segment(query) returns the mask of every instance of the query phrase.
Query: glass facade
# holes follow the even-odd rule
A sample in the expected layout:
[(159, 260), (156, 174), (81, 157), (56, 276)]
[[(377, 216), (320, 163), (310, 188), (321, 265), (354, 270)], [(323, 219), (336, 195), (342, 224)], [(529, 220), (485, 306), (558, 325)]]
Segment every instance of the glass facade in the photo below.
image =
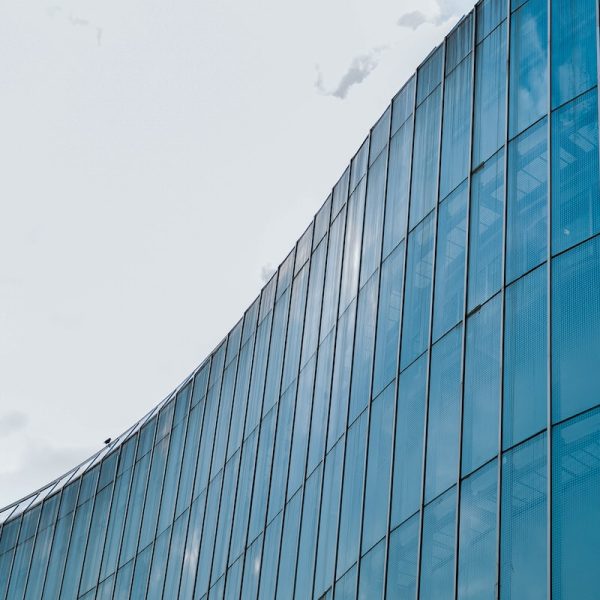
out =
[(235, 327), (191, 376), (143, 419), (84, 463), (42, 489), (0, 511), (0, 600), (160, 598), (194, 600), (259, 599), (595, 600), (600, 588), (600, 205), (598, 117), (598, 8), (596, 0), (482, 0), (426, 59), (377, 122), (306, 231)]

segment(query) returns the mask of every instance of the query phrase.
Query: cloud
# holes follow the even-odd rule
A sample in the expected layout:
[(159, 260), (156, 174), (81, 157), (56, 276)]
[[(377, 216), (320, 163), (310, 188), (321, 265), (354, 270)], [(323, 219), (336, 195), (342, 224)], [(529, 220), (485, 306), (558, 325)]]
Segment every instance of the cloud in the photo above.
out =
[(25, 414), (18, 411), (11, 411), (0, 416), (0, 436), (7, 436), (17, 432), (26, 427), (29, 422), (29, 418)]
[(357, 56), (352, 61), (348, 69), (340, 79), (337, 85), (331, 88), (325, 85), (320, 67), (316, 65), (317, 77), (315, 84), (316, 89), (323, 95), (332, 96), (341, 99), (345, 99), (349, 91), (353, 86), (361, 84), (376, 68), (379, 63), (379, 56), (388, 47), (380, 47), (374, 48), (371, 52)]
[[(96, 42), (99, 47), (102, 43), (103, 29), (86, 19), (70, 14), (67, 19), (70, 25), (77, 27), (89, 28), (95, 31)], [(57, 5), (47, 7), (46, 12), (49, 18), (53, 18), (59, 15), (63, 12), (62, 8)]]
[(460, 15), (461, 12), (457, 3), (453, 1), (446, 0), (441, 2), (436, 3), (436, 13), (429, 16), (419, 10), (415, 10), (404, 14), (397, 20), (397, 26), (404, 27), (414, 30), (418, 29), (422, 24), (430, 24), (436, 26), (442, 25), (452, 18)]

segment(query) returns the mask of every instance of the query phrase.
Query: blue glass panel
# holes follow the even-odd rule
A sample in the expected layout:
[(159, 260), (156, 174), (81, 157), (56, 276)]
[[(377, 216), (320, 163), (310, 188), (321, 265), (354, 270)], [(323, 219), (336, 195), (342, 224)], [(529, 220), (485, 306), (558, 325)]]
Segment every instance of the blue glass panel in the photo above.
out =
[(293, 249), (280, 265), (278, 270), (278, 274), (276, 296), (276, 300), (280, 298), (282, 295), (289, 287), (292, 282), (294, 271), (294, 266), (295, 254)]
[(313, 355), (317, 348), (319, 337), (319, 330), (325, 273), (325, 261), (327, 250), (327, 240), (323, 240), (313, 253), (310, 266), (310, 271), (305, 323), (302, 344), (301, 367), (305, 365), (309, 358)]
[(322, 459), (326, 443), (327, 423), (330, 400), (334, 350), (334, 333), (332, 332), (323, 342), (319, 348), (317, 370), (313, 397), (307, 469), (307, 474), (310, 474)]
[(504, 187), (503, 172), (504, 152), (501, 151), (472, 176), (472, 193), (470, 210), (468, 307), (470, 311), (484, 302), (500, 289), (502, 277), (503, 216), (504, 210)]
[(434, 215), (432, 214), (409, 235), (406, 274), (406, 283), (402, 332), (401, 369), (405, 368), (426, 349), (429, 339), (429, 326), (432, 282), (433, 274)]
[(470, 59), (461, 62), (446, 78), (444, 94), (440, 188), (439, 198), (444, 198), (452, 191), (467, 177), (469, 168), (470, 132), (472, 86), (472, 64)]
[(239, 453), (236, 453), (232, 459), (226, 465), (223, 480), (223, 487), (221, 495), (220, 506), (217, 529), (216, 531), (211, 579), (211, 584), (215, 582), (226, 570), (232, 522), (234, 517), (234, 506), (239, 464)]
[(259, 580), (261, 567), (262, 534), (246, 551), (242, 585), (242, 589), (241, 598), (257, 598)]
[(146, 595), (145, 600), (161, 600), (163, 597), (163, 588), (165, 581), (165, 577), (171, 537), (171, 528), (169, 527), (158, 536), (154, 545), (154, 549), (148, 582), (148, 589)]
[(384, 589), (384, 572), (385, 550), (385, 540), (383, 540), (378, 544), (367, 554), (362, 559), (360, 565), (360, 573), (358, 597), (359, 600), (375, 600), (382, 597)]
[(450, 73), (472, 50), (473, 36), (473, 15), (470, 13), (464, 17), (452, 32), (448, 35), (446, 47), (446, 73)]
[(454, 600), (455, 542), (456, 518), (456, 488), (453, 487), (425, 508), (423, 531), (422, 552), (420, 578), (420, 600)]
[[(254, 345), (254, 337), (245, 343), (240, 352), (236, 379), (231, 421), (227, 446), (227, 461), (241, 445), (243, 436), (244, 419), (246, 412), (251, 374), (252, 360), (252, 356)], [(188, 430), (188, 437), (191, 435)]]
[(169, 552), (167, 570), (164, 585), (165, 590), (173, 591), (179, 588), (180, 579), (184, 556), (186, 537), (190, 511), (186, 510), (174, 523), (172, 532), (171, 545)]
[(134, 469), (134, 473), (128, 500), (129, 500), (125, 525), (121, 547), (119, 566), (122, 566), (132, 558), (136, 552), (140, 529), (146, 486), (150, 464), (150, 455), (146, 454), (141, 460), (137, 462)]
[(335, 587), (335, 596), (336, 600), (355, 600), (357, 592), (357, 575), (358, 569), (356, 563), (347, 573), (336, 582)]
[(548, 109), (548, 21), (547, 0), (530, 0), (511, 16), (510, 68), (509, 123), (509, 136), (513, 137), (546, 114)]
[(506, 17), (506, 0), (484, 0), (477, 5), (476, 10), (477, 33), (476, 40), (478, 43), (491, 33)]
[(438, 235), (436, 251), (435, 285), (433, 327), (433, 339), (436, 340), (460, 321), (464, 311), (464, 286), (466, 238), (466, 226), (468, 190), (466, 181), (438, 206)]
[(169, 446), (170, 436), (166, 436), (155, 446), (153, 455), (148, 484), (149, 493), (147, 494), (144, 509), (139, 546), (140, 550), (144, 548), (154, 539), (156, 532), (158, 513), (160, 506), (160, 499), (165, 467)]
[(343, 264), (340, 296), (339, 313), (341, 314), (355, 297), (358, 289), (362, 242), (363, 238), (363, 230), (366, 188), (366, 180), (363, 180), (357, 189), (353, 192), (348, 201), (345, 244), (343, 254)]
[(387, 592), (386, 597), (401, 600), (414, 600), (416, 594), (419, 530), (419, 515), (417, 514), (390, 533), (388, 564), (386, 587)]
[(600, 354), (600, 297), (598, 293), (600, 278), (600, 238), (595, 238), (553, 260), (552, 288), (552, 374), (553, 422), (564, 419), (590, 407), (597, 405), (600, 401), (600, 372), (598, 368), (598, 358)]
[(223, 472), (220, 472), (209, 484), (200, 548), (197, 571), (196, 570), (195, 597), (203, 594), (208, 590), (211, 564), (216, 536), (217, 522), (219, 508), (219, 504), (223, 480)]
[(460, 508), (460, 515), (458, 585), (458, 600), (495, 600), (497, 591), (497, 460), (495, 460), (463, 481)]
[(193, 593), (202, 531), (202, 523), (206, 501), (206, 492), (204, 491), (192, 504), (190, 512), (190, 522), (186, 542), (179, 595), (180, 600), (192, 600)]
[(376, 328), (377, 307), (379, 278), (376, 272), (359, 293), (357, 313), (352, 372), (349, 423), (353, 421), (367, 405), (370, 397), (370, 390)]
[[(214, 477), (218, 471), (222, 469), (225, 461), (232, 410), (234, 389), (237, 366), (237, 360), (234, 360), (230, 365), (225, 368), (219, 400), (219, 411), (216, 429), (211, 466), (210, 478)], [(172, 437), (176, 434), (173, 430)], [(173, 441), (170, 445), (173, 446)]]
[[(267, 317), (260, 323), (257, 330), (252, 369), (251, 385), (248, 402), (244, 438), (259, 424), (262, 411), (262, 406), (268, 355), (272, 320), (272, 313), (269, 313)], [(202, 442), (204, 446), (204, 438)], [(203, 438), (206, 437), (203, 433)]]
[(327, 442), (327, 449), (331, 448), (342, 434), (346, 427), (351, 376), (352, 354), (354, 335), (354, 329), (356, 313), (356, 302), (353, 302), (341, 317), (338, 323), (331, 400)]
[(506, 277), (508, 281), (512, 281), (545, 260), (547, 252), (548, 161), (547, 142), (547, 122), (546, 118), (526, 131), (509, 145), (508, 170)]
[(269, 356), (263, 402), (263, 414), (264, 416), (279, 399), (281, 388), (285, 345), (291, 293), (289, 286), (276, 302), (273, 314), (273, 323), (269, 351)]
[(37, 599), (41, 597), (42, 588), (44, 583), (44, 577), (50, 553), (54, 531), (54, 524), (39, 531), (36, 537), (34, 551), (31, 561), (30, 572), (38, 575), (30, 576), (28, 580), (26, 592), (26, 597)]
[(392, 104), (392, 115), (391, 136), (405, 123), (412, 113), (415, 96), (415, 89), (416, 77), (412, 76), (394, 98)]
[(351, 161), (350, 192), (351, 192), (356, 188), (359, 182), (364, 176), (366, 173), (368, 164), (369, 148), (369, 139), (367, 138), (363, 143)]
[(306, 265), (295, 278), (293, 284), (289, 319), (288, 323), (284, 366), (281, 388), (284, 392), (291, 382), (298, 376), (304, 324), (307, 295), (309, 269)]
[(387, 529), (388, 509), (389, 500), (393, 434), (393, 422), (395, 387), (392, 383), (371, 405), (369, 432), (367, 473), (366, 478), (363, 525), (362, 554), (369, 549), (385, 535)]
[(443, 66), (443, 47), (436, 48), (418, 69), (417, 80), (417, 104), (419, 104), (441, 83)]
[(552, 63), (552, 106), (555, 108), (594, 86), (597, 81), (597, 48), (596, 44), (597, 22), (596, 3), (592, 0), (552, 0), (551, 4), (552, 24), (552, 41), (551, 45)]
[(299, 239), (296, 245), (295, 259), (294, 276), (297, 275), (300, 270), (310, 258), (312, 247), (312, 221), (311, 223)]
[[(506, 47), (506, 21), (501, 26), (497, 28), (482, 42), (477, 46), (476, 55), (474, 122), (473, 139), (473, 152), (472, 163), (475, 168), (496, 152), (503, 144), (505, 135), (506, 89), (506, 70), (507, 66)], [(507, 4), (503, 1), (493, 0), (488, 4)]]
[(312, 589), (316, 547), (319, 505), (321, 474), (320, 466), (313, 473), (306, 482), (302, 515), (302, 520), (298, 550), (298, 556), (295, 589), (295, 598), (310, 598)]
[(276, 421), (273, 408), (264, 418), (261, 427), (256, 463), (253, 494), (248, 536), (248, 542), (253, 540), (264, 527), (267, 504), (267, 498), (273, 453), (275, 426)]
[(600, 554), (600, 471), (600, 412), (595, 410), (556, 427), (553, 433), (552, 488), (552, 596), (555, 600), (590, 599), (596, 598), (600, 585), (600, 572), (597, 567)]
[(89, 590), (95, 585), (98, 580), (100, 565), (105, 538), (107, 520), (113, 489), (111, 484), (98, 493), (95, 500), (92, 519), (90, 525), (89, 537), (85, 551), (85, 560), (83, 563), (80, 590), (84, 592)]
[(400, 318), (401, 314), (404, 258), (404, 245), (402, 242), (383, 263), (381, 276), (377, 325), (374, 372), (373, 377), (373, 397), (377, 396), (395, 377), (397, 372), (398, 348), (400, 329)]
[(467, 321), (465, 381), (463, 416), (462, 474), (468, 474), (498, 453), (498, 427), (500, 403), (500, 376), (501, 308), (501, 297), (499, 294)]
[(282, 512), (268, 525), (265, 532), (263, 553), (261, 561), (261, 573), (258, 599), (262, 600), (274, 600), (275, 596), (276, 578), (281, 536), (282, 520)]
[[(7, 600), (15, 600), (24, 598), (25, 584), (27, 578), (29, 563), (32, 555), (34, 539), (30, 538), (28, 540), (18, 545), (16, 549), (10, 576), (10, 585), (8, 589)], [(0, 590), (3, 586), (0, 583)], [(39, 575), (34, 573), (34, 577)], [(0, 576), (4, 577), (3, 572)]]
[(384, 226), (383, 257), (387, 256), (405, 236), (407, 222), (409, 185), (413, 128), (413, 120), (409, 119), (391, 139), (388, 163), (388, 169)]
[(250, 507), (250, 503), (252, 496), (252, 484), (254, 477), (258, 432), (256, 429), (246, 440), (242, 448), (242, 454), (239, 479), (237, 489), (237, 494), (231, 539), (229, 559), (229, 564), (239, 557), (245, 546)]
[[(273, 452), (273, 461), (272, 472), (270, 476), (270, 483), (269, 504), (267, 520), (270, 521), (283, 507), (286, 495), (286, 484), (288, 477), (288, 472), (294, 420), (294, 414), (296, 399), (296, 385), (292, 385), (281, 397), (277, 419), (277, 430), (274, 444), (274, 448), (265, 449), (266, 452)], [(265, 485), (269, 485), (269, 474), (268, 471), (265, 475)], [(263, 448), (261, 439), (261, 449)], [(258, 532), (258, 528), (253, 531)]]
[(364, 479), (367, 421), (366, 411), (355, 422), (348, 431), (344, 471), (342, 499), (340, 518), (340, 528), (338, 546), (338, 559), (336, 573), (337, 577), (341, 576), (357, 560), (359, 549), (359, 542), (361, 519), (362, 494)]
[(578, 98), (555, 112), (552, 117), (552, 244), (553, 254), (568, 248), (600, 231), (600, 178), (598, 148), (598, 109), (597, 92), (595, 90)]
[(441, 88), (437, 88), (416, 110), (414, 142), (410, 210), (409, 220), (411, 229), (421, 221), (433, 208), (436, 202), (440, 128), (441, 118)]
[(501, 576), (500, 587), (502, 600), (543, 600), (547, 598), (547, 444), (546, 435), (542, 434), (503, 455), (501, 537)]
[(315, 581), (315, 597), (320, 598), (330, 585), (333, 578), (335, 563), (335, 552), (337, 537), (339, 508), (341, 489), (341, 483), (344, 453), (344, 441), (342, 438), (326, 457), (322, 491), (319, 534), (318, 539)]
[(429, 410), (426, 463), (426, 479), (425, 496), (426, 502), (435, 497), (455, 483), (458, 475), (461, 385), (461, 365), (462, 325), (454, 329), (433, 346), (430, 371)]
[(277, 598), (283, 600), (292, 600), (294, 588), (294, 579), (297, 557), (301, 507), (302, 499), (302, 491), (299, 491), (290, 501), (286, 507), (281, 546), (281, 554), (279, 562), (279, 569), (277, 587)]
[(116, 579), (113, 600), (127, 600), (131, 597), (130, 592), (133, 575), (133, 569), (134, 561), (132, 560), (118, 570)]
[(420, 503), (425, 413), (425, 405), (427, 362), (428, 357), (425, 353), (419, 360), (414, 363), (400, 375), (398, 394), (395, 439), (395, 453), (393, 487), (392, 504), (392, 527), (400, 523), (417, 511)]
[(371, 134), (369, 154), (369, 165), (372, 165), (384, 149), (387, 144), (389, 136), (391, 109), (389, 106), (372, 129)]
[(225, 598), (228, 600), (239, 600), (241, 591), (243, 563), (243, 556), (228, 569), (226, 577), (226, 589)]
[[(332, 218), (336, 216), (343, 205), (347, 201), (349, 188), (350, 173), (350, 169), (348, 166), (334, 187), (332, 197)], [(317, 246), (313, 243), (313, 247)]]
[(547, 281), (546, 265), (544, 265), (517, 281), (506, 290), (505, 305), (504, 379), (503, 424), (503, 447), (507, 448), (546, 428), (547, 414)]
[(360, 279), (360, 287), (364, 284), (379, 266), (381, 255), (382, 246), (385, 188), (386, 182), (387, 152), (383, 152), (369, 169), (368, 176), (365, 209), (364, 234), (363, 238)]
[(337, 213), (333, 214), (331, 209), (332, 199), (331, 194), (325, 201), (317, 213), (314, 220), (313, 245), (315, 249), (317, 245), (326, 234), (328, 230), (330, 219), (333, 219)]
[(322, 311), (320, 331), (320, 342), (326, 337), (334, 326), (338, 313), (338, 303), (340, 288), (340, 280), (342, 264), (342, 255), (344, 243), (344, 232), (346, 217), (344, 208), (332, 224), (330, 232), (327, 259), (327, 263), (323, 296)]
[(306, 465), (307, 451), (310, 429), (312, 401), (316, 362), (316, 357), (313, 357), (302, 371), (300, 375), (296, 403), (296, 408), (294, 418), (292, 445), (290, 455), (290, 463), (287, 488), (287, 499), (292, 496), (304, 481)]

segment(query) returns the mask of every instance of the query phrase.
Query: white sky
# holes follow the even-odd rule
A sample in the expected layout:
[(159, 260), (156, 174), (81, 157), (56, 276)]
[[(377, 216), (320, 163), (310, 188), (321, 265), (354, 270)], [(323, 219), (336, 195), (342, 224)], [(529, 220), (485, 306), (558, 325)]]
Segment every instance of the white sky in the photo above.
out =
[(373, 123), (408, 76), (474, 0), (305, 0), (296, 3), (279, 0), (118, 0), (3, 0), (0, 4), (0, 398), (0, 506), (9, 503), (74, 466), (145, 413), (195, 368), (232, 326), (261, 289), (263, 269), (278, 265), (311, 219)]

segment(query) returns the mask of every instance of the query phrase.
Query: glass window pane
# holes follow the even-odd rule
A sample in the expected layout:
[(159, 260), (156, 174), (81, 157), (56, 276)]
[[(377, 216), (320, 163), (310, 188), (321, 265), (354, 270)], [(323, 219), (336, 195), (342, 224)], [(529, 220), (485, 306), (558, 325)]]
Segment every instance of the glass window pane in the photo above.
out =
[(386, 591), (386, 597), (401, 600), (413, 600), (416, 595), (416, 588), (418, 553), (419, 527), (420, 516), (417, 514), (390, 533)]
[[(482, 42), (477, 46), (476, 55), (474, 122), (472, 163), (475, 168), (492, 155), (502, 146), (505, 137), (506, 67), (507, 63), (506, 50), (506, 21), (496, 29)], [(496, 4), (506, 4), (506, 2), (497, 1)]]
[(597, 81), (596, 59), (597, 55), (596, 38), (597, 25), (596, 20), (596, 3), (592, 0), (552, 0), (551, 8), (552, 18), (552, 103), (553, 109), (594, 86)]
[(400, 375), (398, 392), (395, 439), (395, 453), (392, 504), (392, 527), (400, 523), (417, 511), (419, 507), (421, 495), (421, 484), (425, 414), (425, 405), (427, 362), (427, 354), (424, 354), (414, 363)]
[(466, 180), (461, 186), (439, 205), (438, 212), (438, 235), (436, 253), (435, 284), (433, 325), (433, 339), (436, 340), (458, 323), (462, 319), (464, 310), (464, 286), (466, 235), (466, 226), (468, 190)]
[(503, 447), (507, 448), (546, 428), (547, 414), (547, 283), (546, 265), (544, 265), (517, 281), (506, 290), (505, 303), (504, 381), (503, 424)]
[(409, 235), (406, 277), (406, 283), (402, 332), (401, 367), (403, 369), (419, 356), (426, 349), (429, 339), (429, 324), (433, 267), (434, 215), (432, 214)]
[(547, 463), (547, 436), (543, 434), (504, 454), (503, 461), (502, 487), (501, 584), (501, 600), (543, 600), (547, 598)]
[(402, 300), (403, 272), (404, 262), (404, 245), (402, 242), (383, 263), (382, 268), (379, 297), (379, 308), (377, 326), (373, 390), (373, 397), (377, 396), (395, 377), (397, 372), (397, 360)]
[(443, 66), (443, 48), (440, 46), (434, 50), (431, 54), (418, 69), (417, 82), (417, 104), (419, 104), (441, 83)]
[(416, 110), (413, 158), (410, 210), (410, 225), (411, 229), (421, 221), (433, 208), (436, 202), (439, 147), (439, 131), (441, 120), (441, 88), (437, 88)]
[(367, 405), (370, 397), (371, 375), (373, 367), (373, 358), (375, 338), (379, 277), (375, 273), (359, 293), (356, 323), (356, 329), (352, 370), (351, 393), (349, 417), (350, 424)]
[(306, 482), (304, 498), (298, 555), (295, 589), (295, 598), (309, 598), (312, 590), (316, 548), (321, 475), (321, 468), (317, 468)]
[(413, 127), (413, 121), (411, 117), (392, 138), (390, 142), (386, 197), (384, 232), (383, 251), (384, 258), (390, 253), (404, 237), (407, 223), (409, 182), (411, 158)]
[(458, 589), (458, 600), (495, 600), (497, 591), (497, 460), (495, 460), (463, 481), (462, 488), (460, 514)]
[(367, 416), (365, 411), (348, 430), (344, 472), (338, 548), (338, 560), (336, 572), (336, 576), (340, 577), (357, 559), (359, 552), (359, 542), (364, 475), (367, 425)]
[(362, 558), (360, 565), (360, 572), (358, 598), (360, 600), (375, 600), (382, 598), (384, 585), (385, 540), (383, 540)]
[(443, 122), (442, 131), (442, 151), (440, 185), (439, 197), (443, 199), (452, 191), (467, 177), (469, 165), (471, 107), (472, 87), (472, 68), (471, 59), (462, 61), (446, 78), (444, 94)]
[(316, 565), (315, 586), (314, 594), (318, 599), (327, 590), (333, 580), (336, 543), (337, 539), (339, 507), (341, 490), (344, 446), (343, 438), (329, 453), (325, 461), (325, 470), (322, 489), (320, 520)]
[(547, 121), (545, 119), (526, 131), (509, 145), (508, 172), (506, 275), (508, 281), (512, 281), (545, 260), (547, 252), (548, 161), (547, 144)]
[(340, 295), (339, 313), (341, 314), (356, 296), (358, 290), (362, 243), (363, 239), (363, 231), (366, 187), (366, 180), (363, 180), (357, 189), (352, 194), (348, 202), (347, 209), (346, 234), (343, 255), (343, 264)]
[(399, 129), (401, 125), (405, 123), (412, 113), (415, 96), (415, 89), (416, 77), (413, 75), (393, 99), (391, 132), (392, 136)]
[(302, 497), (302, 492), (300, 491), (291, 499), (286, 508), (281, 546), (281, 555), (279, 563), (279, 568), (277, 588), (277, 598), (283, 600), (292, 600), (295, 570), (296, 565), (300, 522), (300, 516)]
[(555, 112), (552, 116), (552, 136), (553, 140), (552, 153), (552, 250), (554, 254), (568, 248), (600, 231), (600, 181), (598, 147), (598, 111), (597, 92), (595, 90), (578, 98)]
[(368, 459), (365, 492), (362, 549), (362, 554), (369, 549), (385, 535), (387, 528), (393, 434), (393, 419), (395, 387), (392, 383), (379, 397), (374, 400), (371, 406), (368, 449)]
[(478, 43), (491, 33), (498, 25), (502, 21), (506, 18), (506, 10), (507, 8), (505, 0), (484, 0), (477, 5), (476, 10), (477, 34), (476, 41)]
[(498, 429), (500, 397), (501, 296), (499, 294), (468, 320), (467, 324), (465, 382), (463, 417), (462, 473), (467, 475), (498, 453)]
[(425, 495), (426, 501), (433, 499), (456, 482), (458, 475), (461, 386), (461, 367), (462, 325), (454, 329), (433, 346), (430, 371), (429, 410), (426, 464), (426, 484)]
[(504, 192), (503, 169), (504, 154), (502, 150), (473, 175), (472, 184), (472, 194), (470, 210), (470, 235), (468, 305), (469, 311), (483, 303), (501, 288), (502, 276)]
[(383, 228), (384, 204), (384, 196), (386, 180), (387, 158), (387, 152), (383, 152), (369, 169), (368, 174), (364, 229), (360, 277), (360, 287), (364, 284), (378, 267), (381, 256)]
[(600, 403), (600, 372), (598, 368), (600, 353), (600, 296), (598, 292), (600, 279), (600, 237), (594, 239), (554, 259), (552, 279), (552, 376), (553, 422), (564, 419)]
[(511, 16), (510, 69), (509, 121), (510, 137), (515, 136), (547, 113), (548, 79), (548, 23), (547, 0), (530, 0)]
[(423, 531), (421, 569), (420, 600), (454, 600), (454, 581), (455, 563), (454, 559), (456, 520), (456, 488), (453, 487), (425, 508)]
[(597, 567), (600, 554), (600, 471), (600, 412), (595, 410), (562, 424), (554, 429), (552, 442), (553, 448), (552, 473), (552, 597), (556, 600), (591, 599), (596, 597), (600, 586), (600, 572)]

